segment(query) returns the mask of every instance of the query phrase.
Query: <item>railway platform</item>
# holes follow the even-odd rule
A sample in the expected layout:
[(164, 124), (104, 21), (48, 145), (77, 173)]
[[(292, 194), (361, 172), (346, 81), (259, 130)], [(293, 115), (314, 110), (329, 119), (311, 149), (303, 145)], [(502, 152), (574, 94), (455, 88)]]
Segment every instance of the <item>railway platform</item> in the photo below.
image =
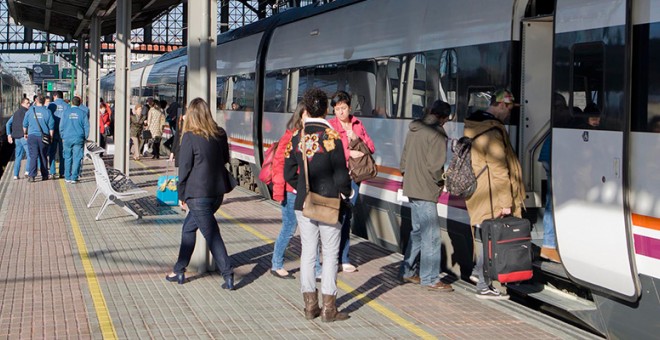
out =
[[(269, 274), (273, 244), (281, 224), (279, 206), (241, 188), (228, 194), (216, 215), (235, 268), (237, 290), (229, 292), (220, 288), (222, 278), (216, 273), (188, 273), (189, 281), (181, 286), (164, 280), (176, 259), (184, 214), (179, 208), (158, 206), (155, 196), (157, 177), (165, 172), (166, 160), (130, 161), (131, 179), (148, 193), (127, 202), (144, 215), (138, 221), (117, 206), (110, 206), (97, 222), (94, 218), (103, 200), (97, 199), (90, 209), (85, 206), (96, 188), (91, 162), (85, 160), (81, 182), (67, 185), (62, 179), (31, 183), (24, 178), (14, 181), (8, 170), (0, 180), (0, 339), (49, 339), (150, 339), (169, 338), (214, 339), (328, 338), (339, 339), (406, 339), (411, 338), (488, 339), (542, 339), (595, 338), (591, 334), (511, 301), (482, 301), (473, 296), (474, 286), (465, 282), (454, 282), (454, 293), (430, 292), (412, 284), (401, 284), (397, 276), (401, 256), (353, 236), (352, 257), (360, 271), (338, 274), (339, 310), (349, 311), (351, 318), (344, 322), (322, 323), (320, 318), (305, 321), (299, 281), (279, 279)], [(296, 234), (287, 253), (285, 267), (297, 276), (300, 241)]]

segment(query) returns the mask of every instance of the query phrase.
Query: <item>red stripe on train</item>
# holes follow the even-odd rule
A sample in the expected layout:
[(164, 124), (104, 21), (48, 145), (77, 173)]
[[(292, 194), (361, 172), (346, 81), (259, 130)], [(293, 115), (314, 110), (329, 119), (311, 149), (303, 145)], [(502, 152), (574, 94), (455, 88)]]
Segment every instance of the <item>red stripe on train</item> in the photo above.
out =
[(634, 238), (635, 253), (657, 259), (660, 259), (660, 240), (653, 238), (636, 234), (635, 233)]

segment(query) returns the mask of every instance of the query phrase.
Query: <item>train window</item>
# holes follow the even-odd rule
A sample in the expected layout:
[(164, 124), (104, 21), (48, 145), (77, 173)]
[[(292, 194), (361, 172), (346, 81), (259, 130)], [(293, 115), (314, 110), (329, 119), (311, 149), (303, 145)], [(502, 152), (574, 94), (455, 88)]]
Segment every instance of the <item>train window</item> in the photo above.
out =
[(398, 113), (398, 105), (400, 94), (399, 87), (401, 71), (400, 65), (401, 65), (399, 58), (390, 58), (387, 65), (387, 71), (391, 94), (391, 100), (392, 106), (391, 110), (392, 114), (391, 117), (397, 117)]
[[(419, 118), (423, 116), (424, 108), (426, 104), (426, 57), (422, 54), (416, 55), (408, 55), (390, 58), (388, 65), (388, 77), (391, 91), (392, 113), (392, 117), (409, 118)], [(407, 101), (400, 106), (400, 100), (405, 97)]]
[(318, 88), (324, 91), (329, 96), (333, 94), (338, 88), (338, 64), (326, 64), (324, 65), (318, 65), (302, 69), (299, 70), (299, 79), (298, 102), (301, 100), (304, 93), (307, 89), (314, 88)]
[(227, 90), (226, 86), (228, 79), (228, 77), (219, 77), (218, 76), (216, 85), (217, 101), (217, 110), (223, 110), (227, 108), (226, 103), (227, 105)]
[(376, 63), (376, 78), (382, 81), (376, 81), (375, 88), (375, 105), (372, 116), (376, 117), (385, 118), (390, 117), (391, 111), (390, 112), (391, 107), (388, 103), (390, 99), (387, 88), (388, 88), (387, 82), (382, 80), (387, 79), (387, 75), (388, 69), (387, 60), (378, 60)]
[(660, 64), (656, 62), (657, 54), (660, 49), (660, 23), (635, 25), (633, 29), (633, 55), (636, 56), (633, 60), (632, 102), (631, 130), (639, 132), (651, 132), (660, 133), (660, 77), (648, 75), (656, 75), (660, 74)]
[(228, 97), (232, 98), (231, 100), (232, 104), (236, 104), (241, 111), (252, 111), (253, 109), (255, 97), (255, 74), (253, 73), (247, 74), (235, 75), (230, 78), (231, 86), (231, 92), (228, 92)]
[(351, 94), (352, 98), (351, 97), (352, 114), (359, 116), (370, 116), (374, 115), (373, 109), (374, 107), (373, 89), (375, 88), (376, 78), (376, 65), (375, 61), (364, 60), (355, 62), (348, 63), (344, 68), (341, 68), (340, 79), (338, 90), (343, 90)]
[(570, 76), (571, 74), (569, 107), (572, 107), (571, 118), (566, 123), (566, 127), (582, 129), (596, 129), (600, 126), (604, 100), (603, 101), (604, 59), (604, 47), (602, 43), (587, 43), (574, 45), (572, 51), (572, 58)]
[(270, 72), (266, 74), (264, 92), (264, 111), (271, 112), (277, 112), (281, 113), (285, 112), (285, 102), (288, 77), (288, 71), (277, 71), (275, 72)]
[(456, 95), (458, 79), (457, 77), (458, 71), (457, 55), (455, 49), (443, 50), (440, 60), (440, 82), (439, 87), (440, 99), (448, 103), (452, 106), (452, 111), (455, 112), (456, 100)]
[(159, 84), (154, 86), (156, 89), (157, 94), (158, 92), (158, 99), (161, 100), (165, 100), (169, 103), (173, 102), (175, 100), (176, 96), (176, 85), (174, 84)]
[(479, 110), (487, 110), (490, 104), (491, 93), (495, 92), (495, 87), (491, 86), (484, 87), (468, 87), (468, 107), (467, 118), (473, 113)]

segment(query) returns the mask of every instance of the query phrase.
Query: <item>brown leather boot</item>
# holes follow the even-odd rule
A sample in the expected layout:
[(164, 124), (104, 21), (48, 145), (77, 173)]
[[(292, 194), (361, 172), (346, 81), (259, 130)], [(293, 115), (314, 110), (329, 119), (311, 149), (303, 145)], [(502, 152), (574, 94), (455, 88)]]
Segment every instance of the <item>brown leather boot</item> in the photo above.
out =
[(347, 320), (349, 317), (348, 313), (338, 312), (336, 306), (336, 295), (330, 295), (322, 294), (323, 302), (323, 307), (321, 312), (322, 320), (323, 322), (327, 322), (340, 321)]
[(309, 292), (303, 293), (303, 295), (305, 306), (305, 317), (307, 320), (311, 320), (319, 316), (321, 312), (318, 303), (318, 292), (317, 291), (313, 292)]

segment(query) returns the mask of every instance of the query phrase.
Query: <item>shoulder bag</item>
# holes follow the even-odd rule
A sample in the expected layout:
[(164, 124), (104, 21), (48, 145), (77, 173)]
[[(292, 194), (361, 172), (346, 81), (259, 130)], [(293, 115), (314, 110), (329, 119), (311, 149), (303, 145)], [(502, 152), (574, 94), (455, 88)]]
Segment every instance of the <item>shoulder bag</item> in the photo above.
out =
[(353, 158), (349, 156), (349, 165), (350, 175), (354, 182), (359, 183), (365, 180), (371, 179), (376, 177), (378, 173), (377, 167), (369, 149), (366, 145), (359, 137), (349, 143), (349, 150), (354, 150), (362, 152), (364, 155), (358, 158)]
[(302, 155), (304, 165), (306, 189), (306, 194), (302, 211), (303, 216), (329, 225), (333, 225), (338, 223), (340, 205), (340, 201), (339, 197), (331, 198), (333, 197), (326, 197), (311, 191), (310, 188), (308, 174), (308, 163), (306, 153), (306, 144), (302, 143), (304, 147)]
[(33, 109), (33, 113), (35, 118), (36, 123), (41, 133), (41, 139), (44, 144), (49, 145), (51, 142), (51, 138), (50, 134), (45, 134), (42, 129), (38, 120), (35, 109)]

